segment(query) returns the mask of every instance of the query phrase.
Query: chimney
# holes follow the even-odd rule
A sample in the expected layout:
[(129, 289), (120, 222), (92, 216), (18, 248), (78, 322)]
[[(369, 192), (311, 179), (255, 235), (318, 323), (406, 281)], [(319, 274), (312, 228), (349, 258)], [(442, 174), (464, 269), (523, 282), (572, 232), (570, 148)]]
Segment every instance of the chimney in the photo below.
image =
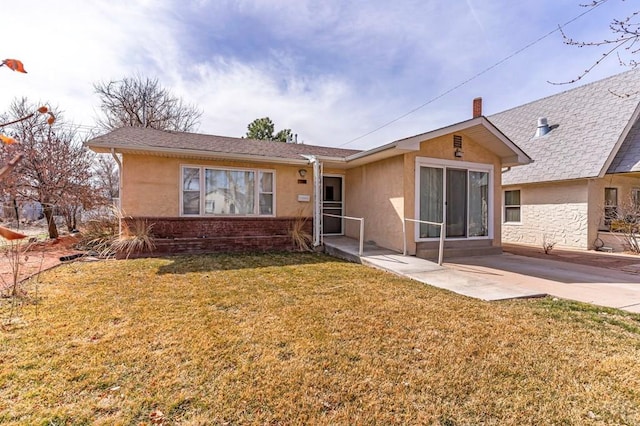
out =
[(473, 99), (473, 118), (476, 118), (482, 116), (482, 98), (480, 97), (476, 97), (478, 98)]
[(537, 126), (536, 137), (540, 137), (545, 135), (549, 133), (551, 129), (549, 125), (548, 124), (548, 119), (544, 117), (539, 117), (538, 120)]

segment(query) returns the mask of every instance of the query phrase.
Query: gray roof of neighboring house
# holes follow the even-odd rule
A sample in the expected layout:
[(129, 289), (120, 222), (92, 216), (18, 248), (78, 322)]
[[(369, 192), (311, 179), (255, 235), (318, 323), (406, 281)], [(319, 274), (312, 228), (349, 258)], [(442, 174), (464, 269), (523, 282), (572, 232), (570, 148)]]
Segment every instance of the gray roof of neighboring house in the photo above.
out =
[[(637, 125), (631, 128), (637, 118), (640, 99), (640, 69), (629, 71), (526, 104), (488, 117), (490, 121), (532, 158), (534, 163), (514, 168), (503, 174), (503, 184), (519, 184), (585, 178), (602, 176), (606, 171), (618, 173), (640, 170), (640, 130)], [(546, 136), (535, 137), (538, 117), (546, 117), (552, 129)]]
[(640, 172), (640, 119), (634, 124), (626, 138), (622, 144), (608, 170), (607, 173), (615, 173)]
[(345, 157), (360, 152), (356, 150), (272, 141), (259, 140), (180, 132), (163, 131), (149, 128), (133, 127), (123, 127), (91, 140), (86, 144), (94, 149), (107, 150), (111, 148), (120, 148), (129, 150), (152, 151), (170, 150), (177, 153), (182, 151), (186, 154), (196, 152), (216, 154), (238, 154), (254, 157), (277, 158), (285, 160), (301, 160), (303, 155), (313, 155), (323, 157)]

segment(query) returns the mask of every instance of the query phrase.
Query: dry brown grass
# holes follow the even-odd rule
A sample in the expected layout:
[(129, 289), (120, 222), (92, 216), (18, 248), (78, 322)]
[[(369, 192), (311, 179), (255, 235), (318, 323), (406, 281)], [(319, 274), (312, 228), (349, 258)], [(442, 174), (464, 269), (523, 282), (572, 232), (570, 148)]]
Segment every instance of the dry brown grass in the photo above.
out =
[[(131, 255), (143, 252), (148, 253), (153, 252), (156, 248), (153, 238), (152, 231), (154, 224), (142, 219), (135, 219), (130, 223), (124, 220), (123, 213), (114, 207), (105, 213), (97, 215), (85, 223), (82, 231), (83, 239), (80, 245), (86, 249), (97, 252), (102, 257), (115, 257), (128, 259)], [(119, 227), (120, 222), (122, 226), (121, 233)]]
[(318, 254), (276, 254), (268, 255), (202, 256), (70, 264), (41, 276), (42, 301), (39, 317), (29, 319), (29, 325), (0, 334), (0, 424), (148, 424), (161, 413), (165, 424), (433, 424), (450, 425), (485, 424), (640, 424), (640, 316), (547, 299), (493, 303), (476, 301), (358, 265), (341, 262)]
[(312, 247), (312, 235), (308, 233), (305, 229), (308, 218), (304, 217), (301, 211), (296, 217), (292, 224), (289, 232), (292, 239), (293, 246), (299, 251), (310, 251)]
[(127, 225), (123, 223), (122, 235), (118, 236), (112, 241), (110, 249), (117, 254), (121, 254), (127, 260), (132, 254), (144, 252), (148, 253), (154, 251), (156, 247), (153, 240), (152, 231), (154, 224), (150, 223), (143, 219), (135, 219), (131, 225)]

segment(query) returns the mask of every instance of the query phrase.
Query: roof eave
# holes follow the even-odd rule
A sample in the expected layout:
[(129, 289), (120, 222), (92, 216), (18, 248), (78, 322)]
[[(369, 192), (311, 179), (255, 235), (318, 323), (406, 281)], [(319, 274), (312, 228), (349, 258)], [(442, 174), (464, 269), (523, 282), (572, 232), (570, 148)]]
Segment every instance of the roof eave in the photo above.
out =
[(490, 121), (486, 117), (482, 116), (474, 118), (432, 131), (423, 133), (407, 138), (395, 141), (385, 145), (365, 151), (346, 157), (349, 167), (354, 167), (387, 158), (413, 151), (419, 151), (421, 142), (437, 138), (449, 134), (465, 130), (475, 126), (482, 125), (495, 137), (501, 141), (511, 151), (509, 156), (500, 156), (502, 164), (506, 167), (529, 164), (533, 161), (529, 156), (504, 134)]
[(608, 157), (598, 175), (600, 178), (604, 177), (607, 173), (620, 148), (628, 136), (633, 126), (636, 122), (640, 116), (640, 103), (638, 103), (630, 119), (625, 126), (613, 149), (611, 151)]
[(502, 132), (485, 116), (481, 116), (480, 118), (482, 122), (488, 130), (512, 151), (513, 151), (514, 155), (501, 157), (501, 160), (504, 166), (508, 167), (529, 164), (533, 162), (533, 159), (527, 154)]
[[(314, 157), (323, 163), (323, 166), (332, 168), (341, 169), (347, 169), (347, 162), (345, 157), (336, 157), (316, 155)], [(304, 155), (305, 158), (309, 157), (308, 155)], [(306, 162), (309, 163), (309, 161), (307, 158)]]
[(417, 147), (399, 147), (397, 141), (373, 149), (352, 155), (345, 158), (347, 164), (349, 168), (359, 166), (373, 162), (382, 160), (406, 153), (419, 150), (419, 143)]
[(533, 162), (529, 157), (525, 158), (521, 158), (523, 157), (516, 155), (512, 155), (514, 156), (502, 157), (501, 158), (501, 163), (503, 167), (511, 167), (529, 164)]
[(91, 144), (86, 145), (94, 151), (98, 153), (109, 153), (113, 148), (116, 153), (142, 154), (172, 157), (187, 157), (205, 159), (219, 159), (235, 161), (243, 161), (295, 165), (304, 165), (308, 164), (308, 160), (301, 155), (299, 159), (248, 154), (222, 152), (181, 149), (158, 147), (136, 147), (117, 145), (104, 146)]

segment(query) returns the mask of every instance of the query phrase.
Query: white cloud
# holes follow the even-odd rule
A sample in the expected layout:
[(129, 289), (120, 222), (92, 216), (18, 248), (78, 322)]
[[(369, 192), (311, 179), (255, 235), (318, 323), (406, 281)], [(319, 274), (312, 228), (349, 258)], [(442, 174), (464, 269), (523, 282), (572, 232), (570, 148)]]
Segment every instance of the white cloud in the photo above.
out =
[(92, 87), (94, 82), (116, 78), (136, 72), (144, 72), (162, 61), (160, 53), (172, 49), (173, 39), (170, 33), (161, 30), (163, 21), (156, 2), (136, 3), (104, 1), (92, 2), (51, 2), (23, 1), (4, 4), (3, 15), (15, 17), (7, 20), (3, 25), (4, 34), (13, 34), (11, 46), (7, 43), (0, 55), (22, 59), (29, 74), (23, 75), (1, 70), (0, 87), (2, 107), (7, 105), (14, 96), (25, 96), (32, 100), (49, 101), (67, 111), (67, 119), (87, 124), (93, 122), (95, 99)]
[(352, 126), (351, 121), (359, 119), (365, 112), (358, 113), (357, 96), (352, 92), (350, 87), (338, 78), (327, 76), (308, 78), (291, 74), (287, 75), (220, 58), (214, 62), (197, 65), (197, 78), (189, 81), (181, 81), (177, 85), (182, 93), (191, 93), (194, 100), (204, 111), (201, 127), (203, 132), (242, 137), (246, 131), (246, 126), (256, 118), (268, 116), (275, 122), (276, 129), (291, 128), (305, 143), (326, 144), (335, 144), (334, 140), (343, 133), (343, 129)]
[[(11, 34), (0, 53), (1, 58), (16, 57), (24, 62), (29, 74), (23, 75), (0, 68), (0, 111), (4, 110), (14, 96), (26, 96), (32, 100), (48, 100), (66, 110), (66, 118), (77, 123), (93, 124), (98, 103), (91, 84), (135, 74), (159, 79), (162, 85), (204, 110), (200, 131), (233, 136), (245, 134), (247, 124), (257, 117), (270, 116), (278, 128), (290, 128), (308, 143), (339, 145), (368, 132), (448, 90), (583, 11), (577, 4), (566, 5), (552, 0), (533, 2), (513, 2), (506, 0), (427, 2), (417, 0), (360, 2), (293, 0), (275, 2), (264, 0), (178, 2), (174, 0), (138, 1), (117, 0), (44, 2), (27, 0), (3, 4), (3, 34)], [(556, 34), (404, 119), (348, 146), (368, 147), (469, 118), (472, 98), (483, 95), (487, 114), (569, 88), (550, 86), (545, 80), (572, 78), (598, 56), (590, 51), (564, 46), (560, 37)], [(569, 27), (573, 35), (601, 38), (608, 33), (607, 25), (610, 15), (623, 16), (630, 2), (610, 2)], [(614, 59), (594, 70), (592, 79), (622, 71)]]

